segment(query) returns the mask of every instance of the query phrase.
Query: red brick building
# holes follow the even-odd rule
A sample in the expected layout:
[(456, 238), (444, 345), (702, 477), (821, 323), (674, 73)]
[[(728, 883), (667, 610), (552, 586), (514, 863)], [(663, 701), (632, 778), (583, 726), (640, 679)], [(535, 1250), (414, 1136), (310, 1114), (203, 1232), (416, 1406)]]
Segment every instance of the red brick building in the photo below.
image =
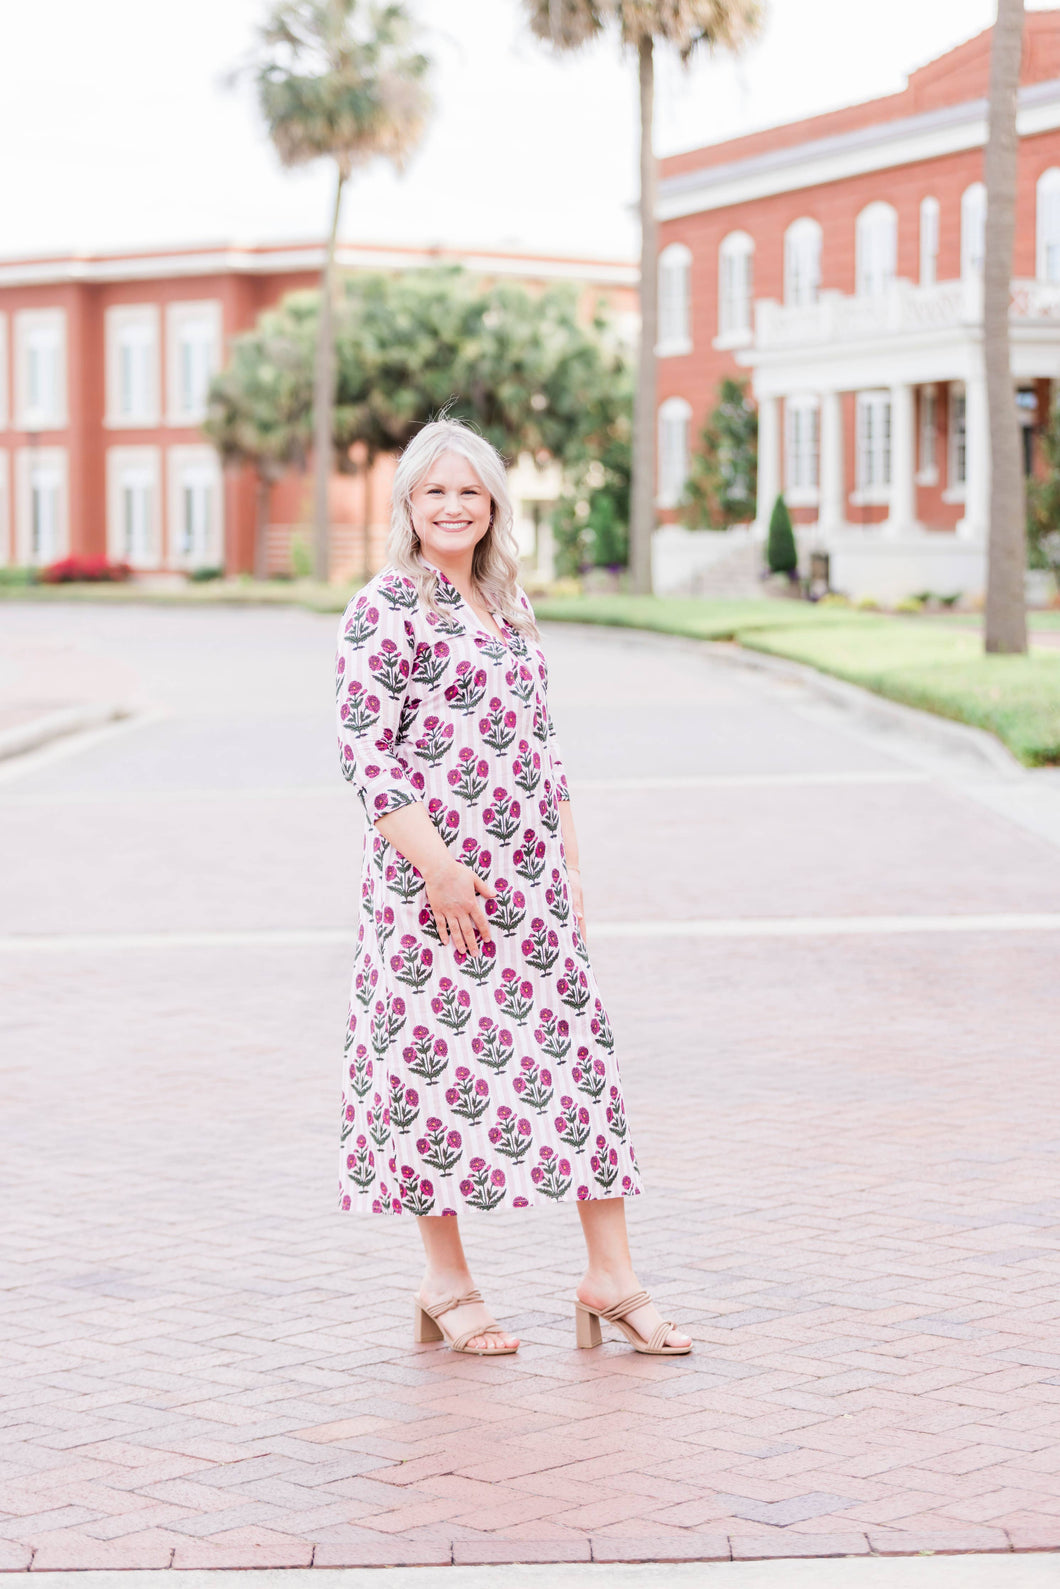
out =
[[(152, 571), (224, 566), (232, 573), (253, 568), (256, 516), (255, 483), (248, 470), (222, 472), (215, 452), (199, 432), (210, 377), (223, 363), (228, 342), (291, 289), (317, 285), (322, 258), (320, 243), (270, 246), (185, 248), (170, 251), (0, 260), (0, 564), (42, 565), (70, 554), (103, 555)], [(442, 260), (458, 262), (487, 279), (514, 278), (534, 289), (565, 279), (607, 299), (626, 321), (636, 316), (636, 271), (623, 262), (343, 245), (338, 260), (344, 270), (401, 270)], [(362, 479), (336, 477), (333, 494), (333, 572), (361, 569), (367, 528), (370, 566), (376, 565), (385, 533), (388, 471), (384, 463), (370, 493)], [(276, 571), (287, 566), (292, 533), (309, 518), (310, 480), (294, 473), (272, 488), (268, 563)], [(548, 563), (547, 530), (534, 497), (555, 495), (555, 481), (525, 465), (515, 481), (523, 549), (530, 561)]]
[[(913, 73), (898, 94), (665, 159), (660, 176), (659, 504), (665, 518), (681, 492), (688, 456), (724, 375), (749, 374), (759, 413), (758, 534), (780, 489), (802, 528), (799, 540), (831, 551), (833, 583), (856, 594), (900, 595), (914, 589), (981, 590), (989, 483), (981, 326), (981, 273), (985, 207), (982, 183), (991, 34), (987, 31)], [(1019, 105), (1019, 184), (1012, 309), (1013, 371), (1030, 466), (1034, 428), (1046, 418), (1051, 382), (1060, 375), (1060, 12), (1028, 13)]]

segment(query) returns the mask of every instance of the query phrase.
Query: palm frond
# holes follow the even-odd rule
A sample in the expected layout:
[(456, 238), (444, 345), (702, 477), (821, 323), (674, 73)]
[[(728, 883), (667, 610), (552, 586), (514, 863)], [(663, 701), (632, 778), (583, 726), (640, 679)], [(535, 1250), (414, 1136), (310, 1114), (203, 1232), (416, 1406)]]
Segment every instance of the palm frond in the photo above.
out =
[(635, 47), (644, 39), (665, 40), (676, 49), (683, 60), (687, 60), (699, 45), (736, 50), (748, 42), (760, 28), (764, 13), (763, 0), (610, 0), (618, 19), (624, 42)]
[(327, 155), (335, 160), (344, 176), (375, 157), (385, 157), (401, 169), (420, 138), (432, 104), (424, 81), (430, 65), (426, 57), (410, 47), (411, 23), (402, 3), (366, 4), (364, 0), (278, 0), (260, 31), (257, 50), (247, 68), (255, 78), (260, 110), (282, 163), (293, 167)]
[(592, 41), (602, 30), (606, 23), (610, 0), (524, 0), (524, 8), (530, 28), (534, 35), (562, 51), (577, 49)]

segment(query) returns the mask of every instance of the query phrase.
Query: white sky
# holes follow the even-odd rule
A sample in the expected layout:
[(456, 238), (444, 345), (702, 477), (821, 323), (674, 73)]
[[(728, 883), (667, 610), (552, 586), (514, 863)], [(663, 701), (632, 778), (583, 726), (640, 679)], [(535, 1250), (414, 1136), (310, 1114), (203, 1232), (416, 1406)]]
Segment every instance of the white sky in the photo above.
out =
[[(259, 126), (249, 90), (227, 91), (220, 79), (246, 50), (265, 0), (91, 0), (22, 0), (6, 8), (0, 70), (0, 255), (200, 242), (277, 240), (320, 235), (328, 210), (329, 178), (323, 166), (283, 172)], [(350, 185), (343, 234), (366, 241), (489, 245), (631, 257), (636, 247), (635, 66), (610, 39), (574, 58), (553, 60), (522, 25), (519, 0), (410, 0), (437, 68), (433, 77), (437, 109), (425, 139), (403, 178), (378, 164)], [(892, 0), (884, 7), (861, 0), (771, 0), (763, 37), (739, 59), (703, 56), (687, 71), (660, 54), (656, 138), (659, 153), (671, 152), (899, 89), (906, 73), (992, 23), (994, 0)]]

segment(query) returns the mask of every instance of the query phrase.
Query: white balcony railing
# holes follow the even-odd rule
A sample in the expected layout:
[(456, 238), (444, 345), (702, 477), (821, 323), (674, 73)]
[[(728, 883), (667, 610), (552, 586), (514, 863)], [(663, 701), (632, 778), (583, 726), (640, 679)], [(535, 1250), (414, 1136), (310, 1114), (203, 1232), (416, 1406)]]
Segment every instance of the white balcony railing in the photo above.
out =
[[(816, 304), (798, 307), (784, 305), (770, 299), (756, 301), (754, 350), (766, 352), (830, 344), (847, 344), (975, 325), (982, 318), (982, 280), (977, 276), (920, 286), (903, 279), (893, 280), (883, 292), (873, 296), (852, 296), (833, 291), (822, 291)], [(1060, 325), (1060, 284), (1033, 280), (1013, 280), (1010, 315), (1014, 321)]]

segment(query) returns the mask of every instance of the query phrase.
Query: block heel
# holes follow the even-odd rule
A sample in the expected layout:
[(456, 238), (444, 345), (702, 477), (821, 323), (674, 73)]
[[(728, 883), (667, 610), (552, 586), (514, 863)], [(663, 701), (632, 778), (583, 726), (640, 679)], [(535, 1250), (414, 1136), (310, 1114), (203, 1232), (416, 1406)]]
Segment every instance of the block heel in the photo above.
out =
[(575, 1304), (576, 1342), (578, 1349), (590, 1349), (600, 1345), (603, 1339), (599, 1315), (577, 1300)]

